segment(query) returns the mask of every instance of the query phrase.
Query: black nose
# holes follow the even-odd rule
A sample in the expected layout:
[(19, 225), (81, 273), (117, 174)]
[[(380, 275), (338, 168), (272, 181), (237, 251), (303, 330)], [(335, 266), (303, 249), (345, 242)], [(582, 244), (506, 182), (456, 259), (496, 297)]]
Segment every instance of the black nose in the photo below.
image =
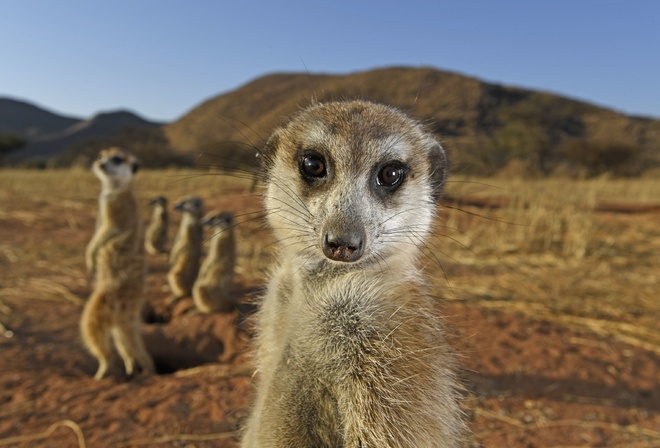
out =
[(364, 231), (355, 229), (339, 232), (329, 228), (324, 237), (323, 251), (326, 257), (334, 261), (351, 262), (359, 260), (363, 254), (365, 236)]

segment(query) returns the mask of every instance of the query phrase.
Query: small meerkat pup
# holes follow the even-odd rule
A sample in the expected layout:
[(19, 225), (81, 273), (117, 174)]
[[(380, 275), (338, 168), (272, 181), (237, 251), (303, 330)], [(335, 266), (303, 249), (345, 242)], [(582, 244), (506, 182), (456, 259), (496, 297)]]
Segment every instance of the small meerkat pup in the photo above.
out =
[(236, 244), (233, 226), (233, 215), (228, 212), (216, 212), (206, 216), (202, 222), (203, 225), (208, 225), (213, 233), (210, 243), (209, 251), (201, 267), (199, 275), (194, 284), (192, 295), (197, 309), (205, 314), (215, 311), (222, 312), (233, 311), (234, 305), (230, 295), (236, 261)]
[(101, 379), (106, 373), (111, 352), (111, 339), (124, 362), (126, 374), (132, 375), (136, 362), (145, 374), (155, 372), (153, 361), (147, 352), (140, 331), (146, 269), (143, 230), (138, 201), (133, 191), (133, 178), (140, 165), (135, 157), (119, 148), (114, 147), (101, 151), (92, 168), (102, 185), (96, 231), (86, 250), (86, 262), (88, 270), (94, 277), (94, 289), (83, 311), (80, 324), (83, 341), (90, 352), (98, 359), (99, 366), (94, 379)]
[(159, 196), (149, 200), (149, 205), (154, 206), (152, 218), (146, 232), (145, 246), (148, 253), (154, 255), (160, 253), (166, 253), (167, 251), (166, 247), (168, 234), (169, 217), (167, 207), (167, 199), (163, 196)]
[(442, 145), (418, 123), (392, 107), (362, 101), (319, 103), (301, 111), (269, 138), (264, 151), (265, 212), (279, 244), (279, 259), (257, 316), (257, 382), (255, 403), (242, 439), (242, 448), (275, 447), (321, 447), (368, 448), (455, 447), (461, 444), (467, 429), (458, 406), (461, 389), (453, 371), (454, 360), (436, 302), (422, 275), (419, 261), (449, 166)]
[(170, 269), (168, 273), (168, 281), (173, 295), (167, 300), (171, 304), (182, 298), (191, 295), (193, 285), (198, 275), (202, 251), (203, 229), (200, 221), (203, 214), (203, 201), (197, 197), (191, 197), (178, 201), (173, 208), (183, 213), (179, 229), (170, 253)]

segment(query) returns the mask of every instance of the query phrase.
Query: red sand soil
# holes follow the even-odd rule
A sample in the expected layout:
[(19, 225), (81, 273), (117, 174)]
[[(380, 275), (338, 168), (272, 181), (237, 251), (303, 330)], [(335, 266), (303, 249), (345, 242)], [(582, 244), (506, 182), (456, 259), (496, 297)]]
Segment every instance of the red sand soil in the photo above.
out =
[[(167, 256), (151, 257), (148, 278), (148, 307), (144, 329), (146, 343), (157, 364), (159, 375), (125, 378), (118, 359), (105, 379), (95, 382), (96, 361), (83, 349), (78, 330), (79, 314), (91, 288), (84, 278), (82, 253), (92, 231), (92, 221), (79, 231), (72, 231), (64, 215), (53, 217), (46, 223), (31, 223), (22, 216), (7, 214), (0, 218), (5, 255), (0, 256), (0, 322), (5, 327), (0, 335), (0, 447), (120, 447), (154, 446), (171, 447), (237, 447), (238, 431), (248, 411), (252, 393), (252, 371), (249, 361), (251, 299), (258, 293), (260, 283), (241, 280), (236, 293), (246, 305), (236, 314), (195, 315), (187, 312), (193, 301), (184, 298), (170, 313), (165, 309)], [(463, 367), (461, 375), (466, 386), (465, 409), (475, 436), (474, 446), (499, 447), (660, 447), (660, 357), (655, 353), (585, 331), (577, 331), (549, 321), (535, 320), (513, 312), (488, 310), (454, 301), (442, 305)], [(67, 285), (59, 301), (39, 293), (38, 280), (48, 274), (48, 243), (80, 246), (81, 259), (71, 276), (80, 280)], [(34, 239), (44, 241), (43, 263), (22, 264), (11, 257)]]

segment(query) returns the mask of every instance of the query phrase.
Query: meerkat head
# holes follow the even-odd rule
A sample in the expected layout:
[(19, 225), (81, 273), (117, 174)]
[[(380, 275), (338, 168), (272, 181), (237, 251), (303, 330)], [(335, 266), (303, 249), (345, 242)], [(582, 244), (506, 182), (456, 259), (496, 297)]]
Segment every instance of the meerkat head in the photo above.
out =
[(128, 187), (134, 176), (140, 167), (140, 162), (131, 154), (117, 147), (101, 150), (92, 166), (92, 170), (101, 181), (104, 187), (108, 189), (122, 189)]
[(149, 201), (149, 205), (153, 205), (163, 207), (163, 208), (167, 207), (167, 200), (168, 199), (163, 196), (160, 196), (152, 198)]
[(292, 251), (310, 261), (329, 262), (337, 264), (387, 262), (395, 256), (404, 262), (417, 255), (429, 232), (435, 210), (435, 200), (440, 196), (448, 168), (446, 155), (437, 138), (426, 131), (422, 125), (393, 108), (364, 101), (349, 101), (313, 105), (294, 116), (288, 124), (276, 130), (267, 143), (263, 155), (266, 185), (265, 204), (270, 222), (284, 249)]
[(205, 216), (201, 223), (207, 226), (223, 230), (228, 228), (233, 225), (233, 214), (229, 212), (211, 212)]
[(187, 213), (198, 219), (203, 215), (203, 202), (201, 198), (197, 197), (190, 197), (178, 201), (174, 206), (174, 209), (182, 212)]

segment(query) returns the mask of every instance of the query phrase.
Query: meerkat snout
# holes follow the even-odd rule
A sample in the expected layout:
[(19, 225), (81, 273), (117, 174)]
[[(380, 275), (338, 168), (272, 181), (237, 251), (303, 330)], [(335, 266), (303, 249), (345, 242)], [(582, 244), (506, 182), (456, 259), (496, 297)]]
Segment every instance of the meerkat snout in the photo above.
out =
[(164, 207), (168, 206), (167, 205), (167, 200), (166, 198), (162, 196), (158, 196), (153, 198), (149, 200), (148, 204), (153, 206), (154, 205), (158, 205)]
[(363, 226), (353, 224), (346, 226), (335, 225), (328, 226), (324, 234), (323, 247), (323, 252), (326, 257), (334, 261), (347, 262), (353, 262), (359, 260), (362, 256), (364, 252), (364, 242), (366, 238), (366, 234)]
[(233, 214), (229, 212), (222, 212), (220, 213), (215, 213), (201, 220), (201, 224), (211, 227), (215, 227), (221, 231), (227, 229), (233, 225)]

